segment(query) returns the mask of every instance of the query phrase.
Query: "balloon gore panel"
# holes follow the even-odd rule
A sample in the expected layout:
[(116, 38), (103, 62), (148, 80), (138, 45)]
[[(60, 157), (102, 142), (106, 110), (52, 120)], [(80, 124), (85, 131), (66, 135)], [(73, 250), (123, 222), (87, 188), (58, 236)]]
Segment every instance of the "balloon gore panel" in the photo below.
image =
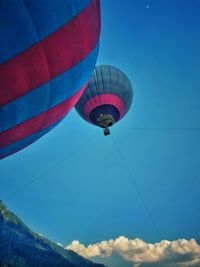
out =
[(98, 52), (100, 28), (100, 0), (70, 0), (66, 1), (42, 0), (38, 1), (30, 0), (26, 0), (6, 1), (4, 0), (0, 2), (0, 39), (1, 43), (0, 54), (0, 158), (3, 158), (20, 150), (32, 143), (55, 127), (66, 115), (79, 99), (83, 92), (96, 63)]

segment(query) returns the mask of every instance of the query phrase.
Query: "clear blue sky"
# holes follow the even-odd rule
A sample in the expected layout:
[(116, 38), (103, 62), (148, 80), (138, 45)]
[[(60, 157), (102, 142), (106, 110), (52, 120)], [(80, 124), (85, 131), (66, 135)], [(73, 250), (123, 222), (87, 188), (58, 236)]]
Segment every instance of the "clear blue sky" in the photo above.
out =
[[(162, 238), (170, 240), (181, 238), (194, 238), (200, 242), (200, 191), (200, 129), (168, 129), (172, 128), (200, 128), (200, 17), (200, 0), (124, 0), (101, 0), (102, 22), (101, 45), (97, 64), (112, 64), (125, 72), (132, 82), (134, 91), (134, 99), (132, 107), (126, 117), (111, 129), (111, 133), (123, 156), (130, 171), (142, 194), (144, 200), (163, 237), (158, 233), (130, 179), (128, 172), (115, 148), (112, 137), (104, 137), (101, 130), (83, 121), (74, 110), (66, 118), (59, 126), (28, 148), (0, 162), (0, 193), (2, 200), (34, 230), (55, 241), (67, 244), (76, 239), (85, 244), (93, 243), (122, 235), (132, 238), (138, 237), (148, 242), (158, 241)], [(30, 186), (26, 186), (12, 195), (14, 191), (36, 178)]]

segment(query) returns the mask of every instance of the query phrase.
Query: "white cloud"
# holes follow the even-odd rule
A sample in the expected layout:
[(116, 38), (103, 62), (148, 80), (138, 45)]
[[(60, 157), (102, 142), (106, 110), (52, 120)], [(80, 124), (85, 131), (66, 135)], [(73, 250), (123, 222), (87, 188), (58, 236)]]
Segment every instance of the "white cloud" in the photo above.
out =
[(171, 241), (164, 240), (158, 243), (147, 243), (142, 240), (137, 238), (130, 240), (123, 236), (121, 236), (114, 240), (104, 241), (100, 243), (92, 244), (86, 247), (78, 241), (74, 241), (69, 245), (66, 248), (74, 251), (86, 258), (90, 258), (98, 256), (101, 257), (108, 257), (112, 255), (112, 253), (116, 253), (122, 257), (126, 261), (132, 262), (134, 267), (139, 266), (142, 264), (148, 265), (159, 263), (159, 266), (174, 266), (174, 262), (180, 267), (196, 266), (200, 266), (200, 247), (198, 243), (193, 239), (189, 240), (182, 239)]

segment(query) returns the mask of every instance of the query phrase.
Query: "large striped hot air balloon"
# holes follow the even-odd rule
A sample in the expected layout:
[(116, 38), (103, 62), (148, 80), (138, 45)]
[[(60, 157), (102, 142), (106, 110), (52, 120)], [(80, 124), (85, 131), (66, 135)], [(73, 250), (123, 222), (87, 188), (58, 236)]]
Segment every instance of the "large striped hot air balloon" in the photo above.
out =
[(85, 89), (86, 84), (93, 71), (97, 58), (100, 27), (100, 0), (12, 0), (0, 0), (0, 100), (0, 158), (3, 158), (31, 144), (58, 124), (76, 103)]
[(77, 103), (75, 107), (77, 111), (83, 119), (97, 126), (104, 128), (104, 134), (106, 135), (110, 134), (109, 127), (111, 126), (121, 119), (128, 111), (132, 102), (133, 94), (131, 82), (128, 78), (122, 71), (115, 67), (107, 65), (101, 65), (96, 67), (91, 78), (90, 79), (86, 89), (80, 99)]

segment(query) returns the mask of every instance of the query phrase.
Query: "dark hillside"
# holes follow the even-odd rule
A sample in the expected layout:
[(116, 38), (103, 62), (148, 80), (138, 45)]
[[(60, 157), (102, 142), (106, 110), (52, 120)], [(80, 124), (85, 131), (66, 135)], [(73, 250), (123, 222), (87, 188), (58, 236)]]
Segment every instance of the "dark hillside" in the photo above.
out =
[(2, 201), (0, 201), (0, 267), (103, 267), (103, 265), (94, 263), (90, 261), (85, 259), (77, 254), (71, 251), (66, 250), (47, 239), (37, 234), (32, 231), (15, 215), (6, 208)]

